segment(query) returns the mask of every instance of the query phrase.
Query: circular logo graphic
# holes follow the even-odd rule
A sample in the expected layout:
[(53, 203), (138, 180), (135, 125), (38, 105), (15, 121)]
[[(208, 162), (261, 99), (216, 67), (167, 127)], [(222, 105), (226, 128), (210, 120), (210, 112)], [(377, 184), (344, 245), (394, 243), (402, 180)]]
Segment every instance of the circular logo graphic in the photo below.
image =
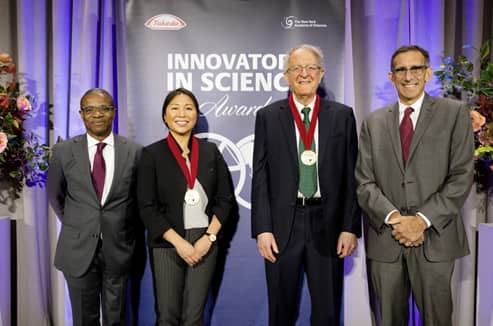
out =
[(248, 209), (251, 209), (250, 198), (250, 189), (252, 173), (253, 149), (253, 143), (254, 135), (250, 135), (242, 139), (236, 144), (226, 137), (216, 133), (197, 133), (195, 136), (215, 143), (223, 156), (227, 164), (235, 186), (235, 195), (239, 204)]
[(281, 22), (281, 26), (286, 29), (290, 29), (294, 28), (295, 24), (295, 22), (297, 19), (297, 17), (295, 16), (288, 16), (283, 18), (285, 19)]

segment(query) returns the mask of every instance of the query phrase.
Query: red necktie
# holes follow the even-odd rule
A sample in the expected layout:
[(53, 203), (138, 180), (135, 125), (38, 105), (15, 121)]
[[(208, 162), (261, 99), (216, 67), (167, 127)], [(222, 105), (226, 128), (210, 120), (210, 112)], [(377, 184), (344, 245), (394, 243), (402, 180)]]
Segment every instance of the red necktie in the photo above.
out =
[(401, 141), (402, 155), (404, 166), (406, 166), (407, 158), (408, 160), (409, 151), (413, 135), (413, 124), (410, 116), (414, 110), (410, 107), (405, 109), (404, 116), (401, 122), (400, 127), (400, 137)]
[(103, 154), (103, 149), (106, 144), (101, 142), (97, 144), (97, 150), (94, 158), (92, 176), (92, 181), (97, 194), (99, 200), (101, 201), (104, 187), (105, 176), (106, 168), (104, 159)]

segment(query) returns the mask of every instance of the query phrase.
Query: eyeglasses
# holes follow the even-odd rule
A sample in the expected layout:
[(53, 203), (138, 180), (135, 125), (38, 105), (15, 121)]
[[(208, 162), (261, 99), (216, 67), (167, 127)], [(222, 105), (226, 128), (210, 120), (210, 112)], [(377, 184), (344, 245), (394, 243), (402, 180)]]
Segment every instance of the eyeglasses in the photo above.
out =
[(297, 66), (289, 67), (287, 70), (287, 72), (295, 74), (299, 74), (300, 73), (304, 70), (306, 70), (306, 72), (311, 74), (314, 73), (319, 72), (317, 71), (321, 70), (321, 66), (317, 65), (305, 65), (307, 66), (295, 65)]
[(115, 109), (114, 106), (107, 106), (101, 105), (103, 106), (89, 106), (81, 107), (81, 111), (88, 115), (92, 115), (98, 112), (105, 114), (107, 114), (111, 112)]
[(417, 77), (421, 77), (424, 73), (425, 69), (429, 68), (425, 65), (421, 65), (419, 66), (412, 66), (409, 68), (404, 67), (400, 67), (396, 69), (393, 70), (393, 74), (398, 78), (404, 78), (406, 75), (408, 71), (414, 76)]

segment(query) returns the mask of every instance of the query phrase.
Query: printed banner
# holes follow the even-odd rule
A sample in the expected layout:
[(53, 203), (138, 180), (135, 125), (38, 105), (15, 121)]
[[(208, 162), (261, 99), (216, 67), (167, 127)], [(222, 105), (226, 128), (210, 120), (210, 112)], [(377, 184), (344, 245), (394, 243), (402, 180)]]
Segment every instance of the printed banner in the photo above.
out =
[[(228, 163), (235, 187), (235, 192), (239, 206), (239, 219), (228, 225), (232, 238), (225, 252), (225, 260), (218, 268), (208, 311), (211, 315), (211, 325), (267, 325), (267, 301), (263, 260), (258, 253), (250, 231), (250, 193), (255, 115), (260, 108), (287, 96), (288, 88), (283, 76), (285, 52), (303, 42), (321, 47), (325, 57), (325, 75), (323, 86), (327, 97), (343, 102), (344, 30), (344, 1), (336, 0), (312, 1), (256, 1), (234, 0), (193, 1), (173, 0), (127, 1), (127, 63), (129, 130), (139, 143), (147, 145), (166, 136), (167, 132), (161, 117), (162, 104), (168, 92), (181, 86), (192, 91), (198, 98), (202, 115), (197, 126), (197, 135), (216, 143)], [(148, 269), (142, 287), (139, 324), (150, 325), (154, 323), (154, 303), (151, 278)], [(299, 320), (309, 320), (305, 288)]]

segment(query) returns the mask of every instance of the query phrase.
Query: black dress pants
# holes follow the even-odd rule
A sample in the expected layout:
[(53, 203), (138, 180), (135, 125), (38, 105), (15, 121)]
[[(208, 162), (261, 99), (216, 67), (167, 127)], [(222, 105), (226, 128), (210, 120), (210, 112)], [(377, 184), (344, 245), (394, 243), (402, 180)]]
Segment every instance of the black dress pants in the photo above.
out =
[(312, 236), (317, 229), (316, 221), (320, 221), (319, 217), (323, 212), (321, 205), (309, 206), (297, 205), (291, 236), (285, 249), (279, 254), (275, 263), (265, 260), (269, 303), (269, 326), (288, 326), (295, 325), (297, 317), (301, 288), (300, 288), (303, 270), (306, 272), (311, 301), (311, 326), (321, 325), (326, 326), (339, 325), (342, 295), (343, 279), (343, 259), (338, 258), (335, 254), (337, 248), (333, 248), (334, 255), (326, 256), (321, 254), (315, 247)]

